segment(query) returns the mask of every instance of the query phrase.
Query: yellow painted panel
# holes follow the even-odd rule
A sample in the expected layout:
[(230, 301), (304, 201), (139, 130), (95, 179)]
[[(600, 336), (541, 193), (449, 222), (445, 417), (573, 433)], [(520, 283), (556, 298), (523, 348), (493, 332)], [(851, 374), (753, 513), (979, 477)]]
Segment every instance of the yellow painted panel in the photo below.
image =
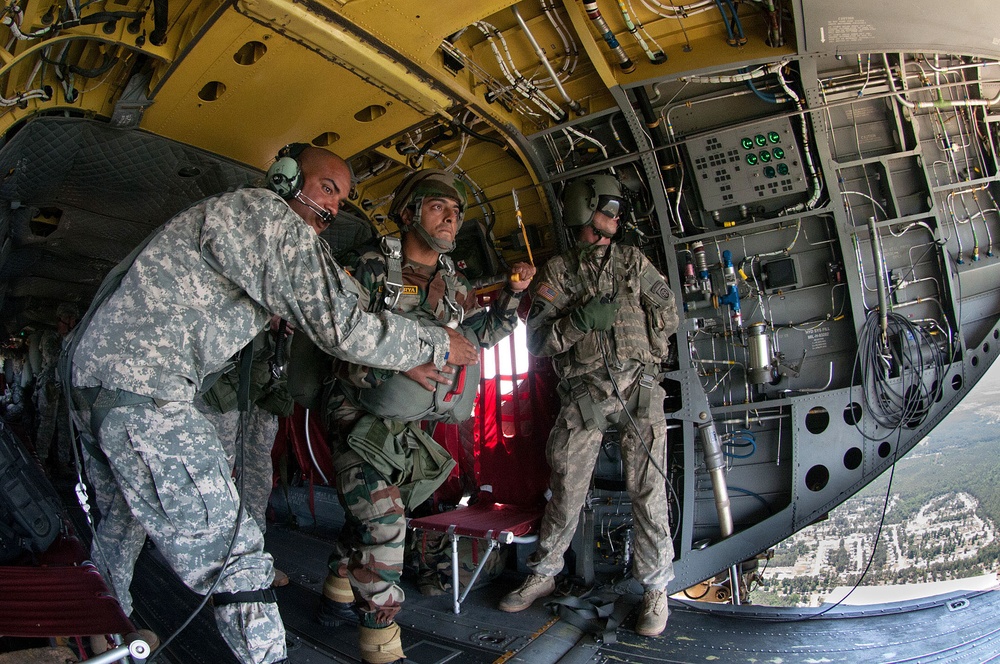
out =
[[(424, 119), (425, 115), (406, 106), (349, 71), (232, 11), (211, 28), (211, 34), (201, 41), (164, 84), (142, 122), (144, 128), (264, 169), (281, 146), (292, 141), (307, 141), (325, 132), (336, 132), (342, 139), (329, 148), (348, 157)], [(268, 50), (257, 63), (247, 66), (237, 64), (232, 57), (242, 46), (252, 40), (263, 42)], [(216, 101), (204, 101), (197, 95), (207, 83), (220, 82), (226, 90)], [(380, 105), (387, 112), (370, 123), (359, 122), (354, 115), (370, 105)]]
[(425, 64), (441, 57), (436, 52), (443, 39), (473, 23), (517, 3), (509, 0), (419, 0), (352, 0), (344, 5), (343, 16), (390, 47), (418, 64)]

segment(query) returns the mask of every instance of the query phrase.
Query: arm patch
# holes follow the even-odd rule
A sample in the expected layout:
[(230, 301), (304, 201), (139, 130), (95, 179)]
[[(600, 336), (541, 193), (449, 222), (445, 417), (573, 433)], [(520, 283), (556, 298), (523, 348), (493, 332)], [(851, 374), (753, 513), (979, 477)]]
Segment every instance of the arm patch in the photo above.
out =
[(559, 297), (560, 293), (547, 282), (540, 282), (536, 288), (536, 295), (552, 303)]

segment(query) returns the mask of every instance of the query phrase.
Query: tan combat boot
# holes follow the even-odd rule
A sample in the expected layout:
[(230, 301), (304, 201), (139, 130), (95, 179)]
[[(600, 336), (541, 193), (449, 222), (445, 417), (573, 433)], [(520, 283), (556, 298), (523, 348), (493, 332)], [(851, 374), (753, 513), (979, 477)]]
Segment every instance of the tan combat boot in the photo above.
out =
[(357, 621), (357, 617), (353, 610), (354, 595), (349, 579), (329, 573), (325, 580), (319, 608), (316, 615), (317, 622), (326, 627), (338, 627), (347, 622)]
[(287, 574), (281, 570), (275, 567), (273, 568), (274, 576), (270, 586), (273, 588), (282, 587), (288, 585), (290, 580)]
[(552, 594), (555, 589), (555, 578), (533, 574), (527, 578), (519, 588), (503, 597), (498, 608), (502, 611), (512, 613), (527, 609), (535, 600)]
[(667, 598), (665, 590), (647, 590), (644, 594), (642, 604), (636, 625), (636, 633), (642, 636), (652, 637), (660, 635), (665, 629), (668, 617)]
[(370, 628), (360, 625), (359, 640), (359, 648), (361, 652), (361, 656), (363, 664), (389, 664), (401, 661), (405, 658), (401, 642), (400, 629), (397, 624), (393, 623), (385, 627), (379, 628)]

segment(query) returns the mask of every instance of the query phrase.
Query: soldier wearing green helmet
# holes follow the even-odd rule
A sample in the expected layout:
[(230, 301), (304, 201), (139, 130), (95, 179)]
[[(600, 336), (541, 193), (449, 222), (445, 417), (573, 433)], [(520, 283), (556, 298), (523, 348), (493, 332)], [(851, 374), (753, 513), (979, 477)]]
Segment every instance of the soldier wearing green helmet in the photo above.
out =
[[(456, 462), (419, 426), (422, 420), (458, 422), (469, 418), (478, 382), (478, 369), (470, 365), (457, 372), (428, 363), (401, 373), (342, 363), (336, 370), (338, 380), (326, 396), (325, 409), (338, 491), (347, 519), (331, 558), (318, 619), (323, 625), (336, 626), (355, 610), (361, 615), (359, 642), (363, 661), (378, 664), (403, 660), (400, 632), (394, 620), (405, 597), (399, 583), (404, 561), (405, 512), (424, 502), (447, 477)], [(518, 304), (536, 269), (522, 262), (511, 266), (507, 284), (487, 307), (480, 306), (469, 282), (456, 270), (450, 255), (467, 210), (468, 188), (461, 178), (446, 170), (430, 169), (410, 173), (397, 185), (389, 214), (402, 231), (402, 239), (387, 237), (361, 248), (344, 262), (360, 286), (368, 312), (392, 311), (427, 325), (451, 327), (484, 349), (510, 334), (516, 325)]]
[(594, 174), (572, 180), (564, 190), (563, 224), (576, 232), (576, 246), (546, 262), (532, 286), (533, 300), (527, 323), (528, 351), (537, 356), (551, 357), (560, 381), (561, 408), (547, 443), (546, 455), (552, 470), (549, 483), (552, 496), (545, 508), (537, 551), (527, 561), (532, 573), (522, 585), (502, 598), (499, 609), (517, 613), (555, 590), (555, 577), (563, 568), (563, 556), (572, 540), (606, 430), (614, 423), (620, 433), (623, 470), (632, 508), (636, 532), (632, 574), (645, 590), (635, 632), (655, 637), (665, 629), (667, 618), (665, 587), (673, 576), (664, 470), (666, 466), (664, 395), (660, 382), (669, 347), (668, 337), (676, 331), (678, 320), (674, 297), (665, 279), (638, 248), (614, 242), (620, 216), (627, 214), (627, 198), (614, 175)]

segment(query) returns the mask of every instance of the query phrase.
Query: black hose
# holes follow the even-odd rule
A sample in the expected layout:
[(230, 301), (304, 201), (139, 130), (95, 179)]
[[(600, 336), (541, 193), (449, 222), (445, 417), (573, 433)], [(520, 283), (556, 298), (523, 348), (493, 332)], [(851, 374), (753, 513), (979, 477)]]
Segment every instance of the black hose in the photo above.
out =
[(154, 28), (150, 36), (150, 43), (156, 46), (161, 46), (167, 41), (168, 17), (168, 0), (153, 0), (153, 8)]

